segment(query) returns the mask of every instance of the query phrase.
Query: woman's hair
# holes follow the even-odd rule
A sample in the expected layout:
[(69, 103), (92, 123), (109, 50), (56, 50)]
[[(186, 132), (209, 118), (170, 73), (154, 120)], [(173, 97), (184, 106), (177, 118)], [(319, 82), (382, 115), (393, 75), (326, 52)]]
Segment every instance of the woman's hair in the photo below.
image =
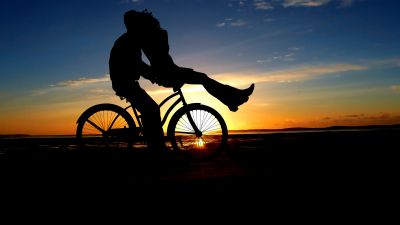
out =
[(134, 10), (127, 11), (124, 15), (124, 21), (125, 25), (128, 30), (147, 30), (160, 28), (160, 24), (158, 20), (152, 15), (153, 14), (146, 9), (144, 11), (140, 12), (138, 12)]

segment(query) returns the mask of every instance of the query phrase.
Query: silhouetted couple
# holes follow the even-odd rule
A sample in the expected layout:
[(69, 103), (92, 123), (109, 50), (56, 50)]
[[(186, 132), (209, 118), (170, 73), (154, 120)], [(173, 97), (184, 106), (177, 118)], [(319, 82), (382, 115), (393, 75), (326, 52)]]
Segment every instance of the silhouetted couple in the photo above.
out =
[[(202, 84), (207, 91), (213, 96), (229, 107), (230, 111), (237, 111), (239, 106), (248, 100), (254, 89), (254, 84), (245, 90), (241, 90), (227, 85), (222, 84), (210, 78), (205, 74), (189, 68), (185, 68), (177, 66), (169, 54), (169, 48), (167, 31), (161, 28), (159, 22), (151, 13), (146, 10), (142, 12), (132, 10), (125, 13), (124, 17), (124, 21), (127, 31), (116, 40), (111, 51), (109, 62), (110, 75), (112, 82), (112, 86), (117, 95), (125, 98), (141, 112), (145, 136), (147, 140), (149, 148), (156, 151), (165, 149), (164, 139), (160, 115), (160, 109), (158, 105), (140, 86), (138, 81), (141, 76), (149, 80), (153, 83), (166, 87), (180, 87), (184, 84)], [(143, 62), (141, 56), (142, 50), (150, 62), (150, 66)]]

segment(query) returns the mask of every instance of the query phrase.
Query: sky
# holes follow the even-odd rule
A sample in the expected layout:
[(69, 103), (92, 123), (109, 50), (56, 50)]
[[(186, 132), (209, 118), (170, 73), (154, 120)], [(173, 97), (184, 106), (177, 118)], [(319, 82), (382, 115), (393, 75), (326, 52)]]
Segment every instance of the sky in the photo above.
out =
[[(76, 120), (83, 111), (92, 105), (105, 102), (128, 106), (113, 93), (109, 76), (108, 64), (109, 54), (115, 40), (126, 31), (123, 22), (123, 13), (132, 9), (140, 11), (146, 9), (152, 12), (169, 34), (170, 53), (177, 65), (191, 68), (206, 73), (212, 78), (239, 88), (245, 88), (254, 82), (255, 90), (248, 102), (239, 107), (239, 111), (233, 112), (206, 92), (201, 85), (185, 85), (183, 90), (189, 102), (201, 102), (218, 110), (226, 120), (229, 129), (272, 129), (294, 127), (321, 127), (343, 125), (400, 124), (400, 23), (400, 1), (394, 0), (165, 0), (77, 0), (59, 1), (1, 0), (0, 8), (0, 134), (75, 134)], [(158, 103), (172, 91), (141, 79), (140, 83)]]

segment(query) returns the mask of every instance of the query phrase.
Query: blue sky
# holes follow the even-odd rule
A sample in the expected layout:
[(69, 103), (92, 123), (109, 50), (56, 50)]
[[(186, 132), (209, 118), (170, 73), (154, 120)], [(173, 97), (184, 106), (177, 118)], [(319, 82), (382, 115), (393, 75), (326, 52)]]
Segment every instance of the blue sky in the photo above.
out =
[[(0, 3), (0, 101), (2, 121), (13, 112), (20, 111), (31, 114), (46, 109), (62, 118), (60, 105), (70, 103), (67, 108), (76, 107), (75, 117), (86, 107), (99, 102), (106, 101), (114, 97), (107, 75), (109, 53), (115, 39), (125, 31), (122, 18), (125, 11), (132, 9), (141, 10), (148, 8), (160, 21), (162, 26), (169, 32), (170, 52), (177, 64), (204, 72), (221, 81), (240, 87), (256, 82), (256, 93), (241, 113), (233, 114), (215, 102), (214, 107), (221, 109), (230, 118), (242, 118), (250, 112), (265, 116), (265, 120), (249, 120), (241, 125), (233, 124), (233, 128), (273, 128), (293, 126), (320, 126), (338, 123), (348, 124), (348, 118), (355, 118), (372, 123), (387, 123), (400, 122), (400, 56), (399, 1), (393, 0), (168, 0), (49, 1), (5, 0)], [(156, 93), (160, 88), (145, 82), (143, 86)], [(25, 131), (35, 133), (39, 128), (33, 127)], [(321, 123), (326, 118), (334, 118), (328, 123)], [(25, 132), (17, 130), (3, 130), (3, 132)], [(72, 120), (65, 110), (65, 120)], [(35, 120), (47, 121), (36, 115)], [(83, 103), (79, 98), (88, 100)]]

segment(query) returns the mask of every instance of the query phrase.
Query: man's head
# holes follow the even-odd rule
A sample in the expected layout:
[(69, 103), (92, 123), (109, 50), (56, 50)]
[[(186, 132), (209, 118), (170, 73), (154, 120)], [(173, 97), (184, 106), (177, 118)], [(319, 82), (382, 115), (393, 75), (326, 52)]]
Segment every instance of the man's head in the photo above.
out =
[(160, 28), (160, 24), (158, 20), (154, 17), (153, 18), (152, 13), (145, 10), (141, 12), (138, 12), (134, 10), (129, 10), (131, 11), (127, 11), (124, 15), (124, 22), (127, 29), (129, 32), (129, 30), (134, 31), (145, 31), (149, 30), (158, 29)]

